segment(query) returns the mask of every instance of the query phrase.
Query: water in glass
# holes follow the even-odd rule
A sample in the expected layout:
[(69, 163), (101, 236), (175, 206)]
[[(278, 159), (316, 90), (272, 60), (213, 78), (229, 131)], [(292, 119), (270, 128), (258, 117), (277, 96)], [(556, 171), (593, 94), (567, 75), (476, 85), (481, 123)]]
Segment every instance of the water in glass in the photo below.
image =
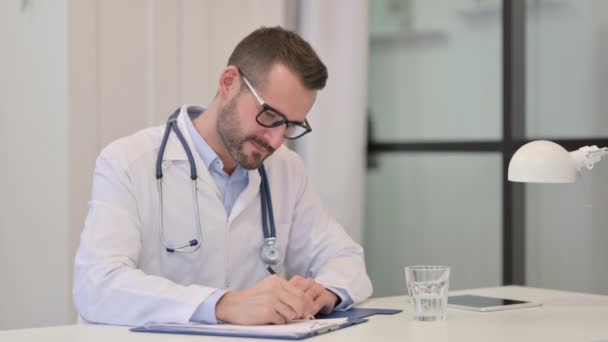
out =
[(415, 320), (427, 321), (444, 320), (447, 309), (447, 281), (429, 281), (427, 282), (415, 282), (411, 283), (409, 288), (410, 294), (410, 299), (413, 311), (412, 315)]
[(447, 304), (447, 297), (449, 286), (449, 276), (450, 272), (449, 267), (441, 266), (412, 266), (405, 268), (406, 278), (406, 283), (410, 297), (410, 301), (412, 310), (412, 318), (416, 320), (425, 321), (446, 320)]

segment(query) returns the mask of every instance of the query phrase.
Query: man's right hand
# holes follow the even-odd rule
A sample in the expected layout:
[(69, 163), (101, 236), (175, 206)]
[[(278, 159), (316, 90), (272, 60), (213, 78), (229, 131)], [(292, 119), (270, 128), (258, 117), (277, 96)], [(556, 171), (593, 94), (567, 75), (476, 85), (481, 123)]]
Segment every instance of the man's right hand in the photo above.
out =
[(309, 302), (303, 291), (297, 288), (286, 280), (277, 275), (273, 275), (266, 278), (254, 286), (240, 291), (227, 292), (217, 303), (216, 308), (216, 318), (221, 321), (228, 323), (246, 325), (275, 324), (284, 324), (292, 320), (305, 318), (309, 314), (306, 310), (314, 304)]

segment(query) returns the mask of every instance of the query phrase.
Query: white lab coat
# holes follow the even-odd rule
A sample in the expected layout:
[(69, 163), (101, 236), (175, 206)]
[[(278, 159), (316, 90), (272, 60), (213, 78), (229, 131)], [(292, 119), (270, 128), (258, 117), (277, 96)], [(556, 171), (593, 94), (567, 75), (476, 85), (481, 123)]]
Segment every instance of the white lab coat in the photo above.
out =
[[(167, 252), (160, 239), (159, 200), (155, 170), (156, 159), (165, 126), (150, 128), (113, 142), (103, 150), (97, 160), (89, 209), (75, 261), (73, 296), (79, 315), (87, 321), (123, 325), (138, 325), (147, 322), (188, 322), (197, 307), (216, 289), (234, 290), (252, 286), (269, 275), (260, 257), (263, 238), (259, 189), (260, 177), (257, 170), (248, 171), (249, 184), (238, 198), (229, 216), (226, 215), (221, 196), (214, 181), (194, 147), (186, 123), (187, 113), (184, 105), (178, 118), (178, 125), (193, 152), (198, 175), (198, 200), (202, 230), (201, 247), (194, 253)], [(300, 275), (314, 278), (322, 285), (345, 289), (356, 304), (371, 295), (372, 289), (365, 267), (362, 248), (349, 237), (340, 225), (325, 212), (318, 196), (311, 188), (301, 159), (284, 145), (265, 161), (272, 196), (278, 241), (282, 254), (281, 264), (274, 269), (284, 276)], [(163, 190), (165, 241), (174, 245), (200, 238), (197, 233), (189, 167), (186, 155), (176, 136), (173, 132), (167, 144), (162, 164), (164, 177)]]

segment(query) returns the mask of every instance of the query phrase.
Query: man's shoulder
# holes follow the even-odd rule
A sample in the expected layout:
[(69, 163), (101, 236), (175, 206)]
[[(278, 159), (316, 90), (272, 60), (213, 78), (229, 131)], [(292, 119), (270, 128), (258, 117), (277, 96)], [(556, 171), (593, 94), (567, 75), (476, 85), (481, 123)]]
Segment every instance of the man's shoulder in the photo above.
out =
[(119, 138), (113, 141), (103, 148), (100, 154), (100, 158), (104, 158), (112, 163), (117, 167), (123, 168), (127, 168), (135, 162), (145, 157), (155, 155), (159, 148), (162, 138), (162, 126), (156, 126), (143, 129), (131, 135)]

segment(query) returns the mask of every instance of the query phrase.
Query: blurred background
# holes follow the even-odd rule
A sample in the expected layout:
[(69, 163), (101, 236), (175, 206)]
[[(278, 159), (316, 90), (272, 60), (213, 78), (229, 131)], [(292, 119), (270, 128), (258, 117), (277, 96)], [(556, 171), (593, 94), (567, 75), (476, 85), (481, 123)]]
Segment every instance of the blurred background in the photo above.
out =
[(315, 132), (293, 146), (303, 157), (326, 206), (365, 249), (367, 266), (377, 297), (405, 294), (403, 266), (418, 264), (444, 264), (452, 267), (451, 289), (461, 289), (515, 284), (608, 295), (608, 161), (598, 163), (592, 172), (584, 172), (577, 183), (565, 185), (518, 184), (506, 182), (505, 168), (515, 149), (530, 140), (550, 139), (573, 151), (582, 145), (608, 145), (608, 2), (598, 0), (72, 0), (4, 0), (0, 2), (0, 141), (2, 147), (0, 205), (0, 330), (76, 323), (76, 316), (71, 297), (73, 259), (86, 214), (95, 159), (102, 148), (115, 139), (163, 122), (182, 103), (209, 104), (216, 91), (217, 78), (233, 48), (244, 36), (258, 27), (280, 25), (298, 32), (312, 44), (329, 68), (329, 80), (308, 118)]

